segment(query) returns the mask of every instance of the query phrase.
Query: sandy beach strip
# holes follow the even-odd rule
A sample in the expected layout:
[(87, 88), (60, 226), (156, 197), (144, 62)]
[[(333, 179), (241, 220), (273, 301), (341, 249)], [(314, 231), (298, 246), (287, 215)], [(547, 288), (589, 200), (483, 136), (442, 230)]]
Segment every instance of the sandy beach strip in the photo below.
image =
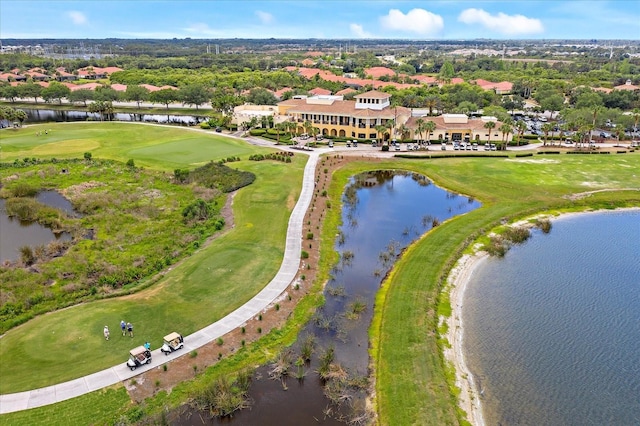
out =
[(480, 263), (488, 257), (487, 253), (482, 252), (472, 255), (463, 255), (458, 261), (449, 275), (445, 291), (449, 291), (452, 311), (450, 317), (440, 319), (448, 323), (448, 331), (446, 337), (451, 346), (444, 350), (445, 359), (454, 366), (456, 373), (456, 386), (460, 388), (459, 405), (467, 414), (467, 420), (474, 426), (485, 426), (479, 393), (473, 376), (466, 365), (464, 356), (463, 339), (464, 335), (463, 330), (462, 312), (465, 290), (473, 273)]

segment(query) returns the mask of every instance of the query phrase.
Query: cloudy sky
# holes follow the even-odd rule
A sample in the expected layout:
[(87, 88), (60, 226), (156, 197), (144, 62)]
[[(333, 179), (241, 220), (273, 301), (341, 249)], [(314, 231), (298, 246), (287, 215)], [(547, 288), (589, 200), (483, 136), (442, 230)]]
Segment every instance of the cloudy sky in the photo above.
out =
[(252, 0), (149, 1), (145, 0), (64, 1), (50, 0), (0, 0), (0, 38), (272, 38), (320, 38), (343, 39), (378, 38), (418, 39), (532, 39), (640, 39), (640, 0), (595, 1), (559, 0), (466, 1), (454, 0), (431, 1), (335, 0), (262, 1)]

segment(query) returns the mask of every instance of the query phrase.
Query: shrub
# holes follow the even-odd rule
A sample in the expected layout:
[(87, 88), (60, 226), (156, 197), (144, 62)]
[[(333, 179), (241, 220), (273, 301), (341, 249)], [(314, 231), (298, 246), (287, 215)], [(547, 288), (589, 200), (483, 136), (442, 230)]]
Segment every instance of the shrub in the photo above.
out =
[(314, 238), (314, 234), (310, 232), (308, 232), (306, 237), (308, 240), (312, 240)]
[(216, 342), (218, 346), (222, 346), (223, 344), (224, 343), (222, 338), (218, 338), (216, 341)]
[(531, 235), (529, 229), (525, 227), (508, 227), (503, 234), (504, 238), (513, 243), (522, 243), (528, 239)]
[(211, 125), (207, 122), (201, 122), (200, 124), (200, 128), (206, 130), (211, 129)]
[(92, 154), (90, 152), (86, 152), (83, 154), (83, 158), (88, 161), (92, 159)]
[(308, 259), (309, 257), (309, 253), (303, 250), (301, 252), (301, 258), (304, 259)]
[(129, 159), (126, 164), (128, 167), (135, 168), (135, 163), (133, 159)]

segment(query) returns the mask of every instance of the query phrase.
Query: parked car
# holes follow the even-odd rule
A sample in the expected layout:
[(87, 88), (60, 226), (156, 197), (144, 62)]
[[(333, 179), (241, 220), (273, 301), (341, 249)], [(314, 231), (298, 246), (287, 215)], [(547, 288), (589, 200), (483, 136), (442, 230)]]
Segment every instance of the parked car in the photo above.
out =
[(399, 144), (396, 144), (395, 146), (395, 150), (398, 151), (402, 150), (401, 149)]
[(347, 140), (346, 145), (346, 147), (351, 147), (351, 141), (349, 140)]
[(492, 151), (496, 151), (496, 145), (494, 144), (490, 144), (490, 150)]
[(129, 359), (126, 364), (130, 369), (132, 371), (138, 367), (145, 364), (149, 364), (151, 361), (151, 351), (143, 346), (140, 346), (133, 349), (129, 352)]
[(447, 148), (447, 147), (446, 143), (442, 143), (441, 146), (441, 150), (446, 150)]
[(184, 347), (184, 340), (183, 336), (176, 332), (173, 332), (168, 335), (164, 336), (163, 344), (160, 349), (165, 355), (169, 355), (169, 353), (176, 351)]
[(328, 144), (329, 147), (332, 148), (334, 147), (334, 143), (331, 139)]
[(353, 142), (353, 146), (356, 147), (358, 146), (358, 141), (354, 139)]
[(473, 143), (472, 148), (474, 151), (478, 151), (478, 143)]
[(484, 145), (484, 149), (485, 151), (489, 151), (490, 149), (490, 144), (486, 143)]
[(377, 147), (377, 141), (376, 139), (372, 139), (371, 142), (372, 147)]

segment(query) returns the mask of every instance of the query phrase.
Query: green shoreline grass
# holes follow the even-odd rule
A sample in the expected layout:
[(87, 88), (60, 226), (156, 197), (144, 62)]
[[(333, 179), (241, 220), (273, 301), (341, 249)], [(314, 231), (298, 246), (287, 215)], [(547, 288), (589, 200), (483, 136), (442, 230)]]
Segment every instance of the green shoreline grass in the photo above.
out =
[[(322, 249), (319, 275), (314, 285), (317, 292), (321, 287), (335, 258), (333, 244), (340, 218), (340, 200), (344, 186), (349, 177), (361, 171), (390, 168), (411, 170), (425, 174), (442, 187), (475, 197), (484, 204), (480, 209), (446, 222), (429, 233), (408, 249), (385, 282), (377, 298), (376, 311), (370, 331), (372, 342), (371, 356), (376, 380), (376, 406), (381, 424), (457, 424), (462, 422), (462, 415), (457, 408), (451, 373), (445, 366), (438, 344), (439, 337), (436, 328), (440, 288), (451, 266), (474, 239), (483, 235), (504, 219), (512, 220), (541, 211), (575, 210), (640, 205), (639, 190), (595, 194), (588, 198), (572, 202), (561, 196), (591, 189), (583, 182), (605, 188), (633, 188), (632, 173), (640, 168), (640, 155), (576, 158), (563, 157), (556, 162), (522, 162), (499, 160), (452, 159), (429, 162), (390, 160), (374, 164), (365, 162), (353, 163), (336, 172), (330, 185), (329, 194), (334, 207), (329, 210), (322, 232)], [(290, 343), (315, 307), (321, 303), (321, 296), (315, 293), (300, 304), (283, 330), (274, 331), (256, 344), (239, 352), (240, 357), (227, 360), (209, 369), (202, 377), (226, 374), (246, 365), (253, 365), (276, 351), (280, 345)], [(186, 382), (176, 387), (170, 396), (162, 393), (144, 404), (147, 413), (157, 412), (167, 406), (176, 406), (197, 383), (200, 377), (194, 382)], [(61, 412), (62, 404), (0, 416), (10, 424), (23, 424), (28, 415), (44, 418)], [(70, 400), (75, 410), (86, 410), (85, 418), (90, 420), (94, 408), (89, 402), (94, 393)], [(120, 392), (124, 408), (113, 414), (114, 418), (127, 411), (126, 393)]]

